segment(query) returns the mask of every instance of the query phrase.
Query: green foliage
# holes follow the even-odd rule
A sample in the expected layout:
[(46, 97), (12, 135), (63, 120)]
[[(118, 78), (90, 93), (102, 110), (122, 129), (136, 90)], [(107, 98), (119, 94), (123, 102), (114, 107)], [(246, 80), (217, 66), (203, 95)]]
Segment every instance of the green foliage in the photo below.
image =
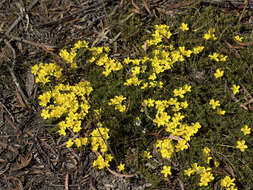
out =
[[(68, 74), (64, 84), (76, 84), (76, 81), (89, 81), (93, 90), (87, 98), (90, 106), (85, 123), (91, 123), (91, 128), (83, 125), (82, 133), (86, 137), (90, 137), (89, 132), (96, 128), (100, 123), (108, 129), (110, 137), (107, 143), (115, 155), (115, 161), (111, 165), (116, 169), (116, 163), (120, 162), (127, 163), (127, 167), (139, 172), (147, 181), (152, 183), (152, 188), (158, 187), (162, 183), (163, 178), (160, 172), (163, 165), (171, 165), (173, 170), (177, 169), (179, 178), (183, 180), (187, 189), (197, 189), (201, 180), (208, 179), (200, 175), (209, 174), (215, 177), (214, 181), (210, 178), (207, 189), (211, 189), (215, 183), (220, 183), (224, 176), (231, 176), (235, 178), (236, 185), (239, 189), (245, 185), (253, 187), (253, 181), (247, 179), (253, 179), (252, 165), (253, 161), (252, 140), (252, 135), (243, 135), (241, 128), (245, 125), (251, 126), (253, 122), (251, 105), (249, 101), (253, 92), (253, 77), (251, 64), (253, 60), (252, 46), (239, 49), (227, 47), (239, 46), (233, 38), (237, 35), (244, 36), (243, 42), (252, 41), (253, 35), (245, 35), (243, 27), (237, 22), (238, 18), (227, 13), (222, 12), (212, 7), (201, 8), (200, 4), (196, 4), (176, 17), (167, 17), (160, 22), (168, 24), (173, 35), (162, 40), (161, 44), (167, 44), (160, 47), (153, 41), (148, 41), (152, 35), (145, 33), (151, 29), (150, 25), (145, 26), (138, 17), (132, 17), (126, 23), (114, 27), (114, 33), (122, 32), (123, 44), (120, 45), (123, 51), (119, 62), (123, 65), (120, 70), (117, 66), (106, 77), (104, 72), (109, 64), (113, 65), (113, 52), (108, 53), (109, 58), (106, 63), (101, 63), (101, 59), (106, 53), (94, 53), (92, 48), (84, 47), (79, 48), (75, 60), (78, 64), (76, 70), (70, 66), (62, 72)], [(191, 85), (191, 93), (183, 92), (184, 100), (187, 100), (188, 106), (180, 112), (185, 118), (183, 123), (190, 126), (198, 121), (202, 127), (187, 140), (186, 136), (178, 133), (174, 133), (167, 128), (154, 121), (158, 109), (160, 113), (164, 112), (155, 107), (143, 105), (144, 100), (150, 98), (154, 100), (168, 100), (176, 97), (174, 90), (186, 84)], [(172, 68), (156, 74), (158, 79), (164, 82), (162, 89), (157, 86), (149, 88), (141, 89), (141, 85), (124, 85), (127, 79), (131, 79), (132, 73), (137, 66), (133, 64), (124, 64), (125, 57), (135, 60), (149, 58), (140, 65), (140, 69), (146, 68), (145, 72), (137, 74), (140, 79), (146, 80), (155, 70), (153, 57), (165, 59), (161, 53), (165, 48), (166, 52), (172, 44), (175, 50), (183, 46), (189, 51), (198, 46), (204, 46), (204, 50), (191, 56), (184, 55), (184, 60), (173, 63)], [(167, 147), (156, 148), (158, 140), (171, 139), (172, 147), (176, 147), (182, 139), (189, 144), (186, 150), (174, 151), (171, 157), (161, 156)], [(113, 106), (108, 104), (114, 97), (121, 95), (126, 98), (122, 104), (126, 105), (126, 110), (121, 112), (115, 109), (117, 102)], [(220, 114), (210, 106), (210, 99), (218, 100), (220, 104), (219, 109), (224, 110), (226, 114)], [(202, 167), (193, 169), (196, 174), (190, 177), (184, 175), (184, 171), (192, 167), (193, 162)], [(202, 149), (206, 147), (210, 149), (211, 163), (204, 162)], [(226, 61), (214, 61), (210, 57), (214, 52), (227, 57)], [(237, 145), (237, 141), (245, 140), (248, 148), (241, 152)], [(231, 88), (233, 84), (240, 85), (240, 94), (233, 94)], [(215, 29), (214, 35), (208, 41), (202, 37), (213, 29)], [(213, 75), (218, 68), (224, 71), (224, 76), (217, 78)], [(153, 157), (149, 159), (143, 159), (143, 153), (149, 149)], [(187, 23), (190, 29), (189, 31), (183, 31), (179, 29), (182, 23)], [(156, 158), (161, 162), (152, 169), (147, 167), (146, 163), (153, 165)], [(133, 162), (129, 156), (129, 152), (132, 148), (136, 150)], [(180, 113), (166, 108), (166, 113), (175, 119), (173, 113)], [(146, 41), (148, 48), (145, 52), (141, 47)], [(128, 15), (120, 15), (119, 19), (124, 19)], [(156, 57), (154, 50), (157, 50), (160, 54)], [(180, 97), (176, 101), (181, 102)], [(93, 57), (95, 61), (90, 61)], [(98, 115), (96, 110), (100, 110)], [(227, 168), (232, 168), (233, 172)], [(168, 179), (173, 180), (173, 176)], [(137, 121), (141, 121), (139, 125)]]

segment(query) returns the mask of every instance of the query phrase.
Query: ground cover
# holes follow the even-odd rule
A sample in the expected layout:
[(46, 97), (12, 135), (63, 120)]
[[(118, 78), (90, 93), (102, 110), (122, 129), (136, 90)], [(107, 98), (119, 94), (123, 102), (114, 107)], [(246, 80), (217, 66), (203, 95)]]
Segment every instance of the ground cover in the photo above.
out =
[[(91, 39), (87, 36), (76, 39), (70, 39), (69, 42), (53, 51), (55, 47), (41, 46), (53, 59), (40, 58), (35, 64), (29, 63), (23, 66), (15, 66), (15, 72), (25, 73), (29, 70), (35, 75), (37, 84), (27, 84), (27, 88), (32, 90), (28, 104), (19, 89), (16, 90), (17, 101), (26, 120), (20, 121), (14, 118), (9, 106), (5, 106), (9, 99), (7, 94), (2, 105), (5, 111), (6, 128), (2, 135), (2, 162), (4, 166), (1, 173), (4, 177), (3, 187), (16, 185), (20, 188), (31, 189), (35, 187), (40, 189), (85, 188), (112, 189), (118, 188), (161, 189), (165, 188), (178, 189), (249, 189), (253, 186), (252, 177), (252, 137), (250, 131), (252, 124), (252, 42), (253, 35), (250, 26), (251, 12), (244, 9), (239, 13), (228, 11), (220, 6), (197, 2), (187, 2), (183, 4), (176, 4), (179, 8), (163, 15), (158, 5), (146, 2), (138, 3), (122, 1), (118, 6), (122, 6), (124, 11), (107, 15), (106, 19), (100, 23), (101, 31), (95, 31), (96, 38)], [(4, 75), (13, 71), (4, 63), (1, 68)], [(97, 182), (98, 175), (110, 180), (105, 184)], [(8, 126), (17, 131), (20, 138), (18, 142)], [(2, 82), (6, 87), (8, 83), (4, 77)], [(33, 180), (28, 181), (27, 175), (33, 176)], [(12, 47), (14, 45), (6, 42), (6, 46)], [(53, 181), (50, 176), (59, 176)], [(57, 24), (48, 22), (45, 26)], [(35, 181), (43, 175), (45, 176), (39, 181)], [(118, 179), (127, 178), (123, 182)]]

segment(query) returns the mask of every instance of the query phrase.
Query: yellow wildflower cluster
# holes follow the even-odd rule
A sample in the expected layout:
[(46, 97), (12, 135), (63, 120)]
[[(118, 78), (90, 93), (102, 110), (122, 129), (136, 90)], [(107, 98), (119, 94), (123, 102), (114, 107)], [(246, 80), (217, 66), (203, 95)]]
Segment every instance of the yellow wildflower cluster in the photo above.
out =
[(100, 152), (104, 153), (107, 152), (108, 148), (107, 147), (107, 141), (109, 138), (109, 134), (108, 136), (109, 129), (105, 128), (98, 128), (94, 129), (91, 133), (91, 142), (92, 150), (94, 151), (98, 151), (99, 147), (100, 148)]
[[(105, 167), (109, 167), (109, 162), (112, 161), (113, 157), (109, 154), (105, 153), (108, 151), (108, 147), (107, 142), (109, 138), (109, 133), (108, 135), (109, 129), (107, 128), (100, 127), (95, 129), (91, 132), (91, 138), (90, 136), (91, 142), (91, 149), (94, 151), (100, 151), (101, 153), (93, 163), (93, 167), (97, 167), (99, 169), (104, 169)], [(101, 127), (101, 124), (100, 125)]]
[(52, 91), (48, 91), (39, 96), (39, 100), (40, 100), (39, 104), (46, 108), (42, 110), (41, 116), (45, 119), (56, 118), (66, 117), (64, 121), (59, 122), (58, 127), (59, 125), (59, 134), (65, 136), (66, 134), (66, 129), (72, 130), (74, 133), (78, 133), (81, 129), (81, 122), (84, 118), (88, 112), (90, 106), (87, 100), (86, 96), (90, 96), (89, 95), (93, 89), (88, 81), (83, 81), (73, 86), (60, 84), (55, 87)]
[[(161, 153), (162, 157), (170, 159), (174, 152), (184, 151), (182, 150), (188, 149), (187, 143), (192, 138), (190, 137), (197, 133), (198, 129), (202, 126), (197, 122), (190, 125), (181, 122), (185, 116), (179, 111), (188, 107), (187, 101), (181, 102), (178, 101), (177, 96), (183, 98), (185, 93), (191, 91), (191, 86), (186, 85), (174, 90), (174, 98), (170, 98), (169, 100), (154, 100), (150, 98), (143, 101), (143, 105), (149, 108), (151, 107), (155, 107), (157, 111), (155, 118), (153, 121), (159, 127), (164, 125), (165, 129), (170, 135), (180, 137), (177, 141), (177, 143), (175, 146), (170, 138), (166, 138), (161, 140), (157, 140), (156, 146)], [(170, 116), (171, 111), (175, 113)]]
[(69, 148), (71, 147), (75, 144), (78, 148), (82, 146), (87, 146), (88, 142), (89, 142), (87, 137), (85, 137), (81, 138), (83, 137), (77, 138), (79, 137), (75, 138), (74, 140), (70, 139), (66, 142), (66, 147)]
[(109, 165), (110, 167), (109, 162), (112, 161), (113, 157), (111, 154), (104, 154), (104, 158), (102, 155), (99, 155), (95, 161), (93, 163), (93, 167), (96, 167), (101, 170), (105, 168), (105, 167), (109, 167)]
[(226, 190), (238, 190), (238, 189), (235, 185), (234, 180), (235, 182), (235, 178), (232, 179), (228, 176), (227, 176), (221, 180), (221, 186), (226, 188)]
[[(226, 61), (228, 56), (225, 56), (221, 54), (214, 52), (213, 54), (209, 54), (208, 58), (209, 57), (212, 61), (213, 60), (217, 62), (224, 62)], [(220, 69), (216, 69), (216, 73), (215, 71), (214, 75), (216, 79), (218, 78), (220, 78), (224, 75), (224, 71)]]
[(212, 160), (213, 159), (215, 167), (218, 167), (220, 163), (214, 159), (213, 158), (211, 155), (211, 151), (208, 147), (204, 147), (202, 151), (203, 155), (204, 162), (207, 164), (210, 164), (210, 160)]
[(146, 68), (144, 66), (140, 66), (138, 65), (142, 63), (141, 61), (143, 60), (137, 60), (139, 59), (133, 60), (125, 59), (124, 63), (127, 64), (131, 63), (130, 62), (134, 65), (136, 65), (132, 67), (130, 71), (131, 73), (131, 77), (128, 78), (124, 84), (125, 86), (129, 86), (131, 85), (136, 86), (141, 85), (139, 84), (143, 81), (138, 79), (138, 76), (140, 73), (144, 73)]
[(191, 53), (195, 54), (198, 54), (202, 52), (204, 48), (204, 46), (198, 46), (193, 48), (193, 52)]
[(180, 96), (178, 97), (183, 98), (184, 98), (184, 94), (188, 92), (191, 92), (191, 86), (188, 86), (187, 84), (185, 85), (183, 86), (185, 87), (181, 87), (178, 89), (174, 89), (173, 94), (174, 92), (174, 97)]
[(93, 56), (92, 57), (89, 61), (91, 63), (95, 62), (95, 64), (101, 67), (104, 67), (105, 70), (102, 73), (106, 76), (107, 76), (113, 71), (118, 71), (122, 69), (123, 68), (122, 64), (114, 59), (111, 59), (108, 54), (108, 53), (110, 50), (110, 48), (108, 47), (91, 47), (89, 50), (91, 51)]
[(214, 99), (211, 99), (209, 103), (209, 104), (213, 107), (211, 108), (215, 110), (217, 106), (218, 108), (220, 105), (219, 100), (215, 101)]
[[(211, 104), (213, 111), (214, 109), (215, 111), (216, 107), (220, 107), (220, 105), (219, 100), (215, 101), (214, 99), (211, 99), (209, 103), (210, 106)], [(226, 111), (221, 109), (222, 108), (217, 108), (217, 112), (218, 114), (223, 115), (227, 112)]]
[(208, 56), (210, 59), (215, 61), (217, 62), (221, 61), (219, 62), (225, 62), (226, 61), (228, 56), (225, 56), (221, 54), (214, 52), (213, 54), (209, 54), (209, 56)]
[(242, 42), (243, 38), (243, 37), (238, 36), (240, 35), (235, 35), (237, 36), (234, 36), (234, 39), (239, 42)]
[(168, 139), (158, 140), (157, 139), (156, 146), (161, 153), (161, 154), (163, 158), (168, 158), (169, 160), (174, 152), (174, 148), (172, 144), (172, 140), (167, 138)]
[(212, 158), (210, 155), (211, 150), (207, 147), (206, 146), (203, 150), (203, 154), (205, 162), (208, 164), (210, 163), (210, 161)]
[(152, 154), (151, 156), (150, 152), (146, 151), (144, 151), (143, 156), (143, 158), (150, 159), (152, 158)]
[[(237, 145), (236, 148), (240, 149), (241, 152), (243, 152), (249, 147), (245, 144), (245, 140), (240, 140), (242, 141), (237, 141)], [(248, 125), (244, 125), (243, 129), (242, 127), (241, 129), (241, 133), (242, 131), (244, 135), (247, 135), (251, 133), (251, 128), (248, 127)]]
[[(157, 111), (155, 118), (154, 120), (153, 118), (153, 122), (157, 124), (158, 127), (162, 126), (166, 127), (166, 131), (170, 133), (173, 135), (179, 136), (188, 141), (190, 140), (190, 137), (197, 133), (198, 129), (202, 126), (197, 122), (190, 125), (181, 123), (181, 122), (185, 116), (180, 112), (179, 111), (188, 107), (188, 105), (187, 101), (182, 102), (178, 102), (177, 98), (171, 98), (168, 100), (157, 100), (157, 101), (150, 99), (144, 100), (143, 104), (147, 106), (148, 107), (155, 107)], [(171, 110), (175, 113), (171, 115), (170, 116), (166, 110), (171, 106), (173, 107), (167, 111)], [(186, 89), (190, 90), (189, 86), (185, 85)], [(184, 141), (180, 142), (181, 143)]]
[(47, 64), (43, 63), (39, 63), (41, 64), (35, 65), (32, 68), (32, 74), (36, 76), (36, 83), (41, 83), (45, 85), (47, 83), (51, 82), (50, 78), (51, 79), (53, 77), (57, 80), (59, 80), (62, 76), (62, 68), (55, 63), (49, 63)]
[(147, 45), (149, 46), (153, 45), (157, 45), (158, 43), (162, 42), (163, 38), (171, 39), (169, 38), (173, 35), (172, 34), (169, 29), (169, 26), (165, 25), (155, 25), (155, 31), (152, 35), (152, 39), (148, 40), (147, 41)]
[[(164, 85), (162, 81), (158, 81), (159, 75), (173, 68), (174, 64), (179, 62), (183, 62), (200, 53), (204, 50), (204, 46), (198, 45), (192, 48), (188, 48), (187, 44), (176, 46), (170, 39), (172, 34), (168, 25), (156, 25), (151, 39), (146, 41), (144, 49), (147, 55), (142, 58), (136, 59), (125, 58), (122, 65), (118, 60), (109, 57), (110, 47), (89, 47), (87, 41), (78, 41), (70, 51), (64, 49), (60, 51), (59, 55), (67, 62), (71, 64), (70, 67), (74, 69), (78, 67), (76, 57), (79, 49), (83, 48), (89, 52), (89, 63), (102, 68), (102, 73), (106, 78), (110, 73), (122, 70), (124, 65), (127, 72), (122, 86), (136, 86), (143, 90), (157, 87), (161, 89)], [(96, 160), (93, 163), (93, 167), (100, 169), (111, 166), (109, 164), (113, 159), (112, 155), (107, 153), (108, 151), (109, 128), (103, 127), (99, 121), (102, 108), (89, 112), (92, 105), (89, 105), (90, 95), (93, 90), (91, 84), (87, 81), (82, 81), (72, 85), (61, 83), (53, 87), (39, 96), (39, 104), (45, 108), (40, 115), (45, 119), (54, 119), (61, 120), (58, 124), (60, 135), (65, 136), (68, 134), (73, 136), (66, 141), (66, 147), (69, 148), (74, 145), (78, 147), (90, 145), (92, 150), (98, 155)], [(187, 92), (191, 92), (191, 86), (186, 84), (173, 90), (173, 96), (165, 100), (157, 100), (150, 98), (143, 100), (142, 105), (145, 109), (145, 115), (150, 117), (157, 128), (162, 128), (162, 134), (166, 135), (155, 142), (155, 146), (163, 158), (169, 159), (178, 152), (183, 151), (189, 148), (189, 142), (201, 127), (199, 122), (188, 124), (185, 118), (186, 116), (183, 111), (188, 108), (188, 102), (181, 99), (185, 97)], [(45, 84), (49, 82), (54, 78), (57, 80), (63, 79), (61, 67), (54, 63), (45, 64), (41, 63), (32, 68), (32, 72), (36, 77), (36, 81)], [(199, 186), (207, 186), (214, 178), (211, 169), (199, 166), (196, 162), (192, 167), (185, 171), (185, 174), (189, 176), (196, 174), (200, 176)], [(87, 113), (94, 114), (90, 117), (98, 122), (98, 127), (94, 129), (89, 128), (90, 134), (83, 137), (80, 133), (83, 128), (83, 122), (88, 120)], [(122, 103), (128, 98), (120, 95), (109, 100), (108, 105), (111, 105), (120, 112), (125, 112), (127, 108)], [(228, 57), (215, 52), (209, 55), (209, 58), (217, 62), (225, 62)], [(220, 109), (220, 102), (211, 99), (209, 103), (214, 111), (217, 109), (218, 114), (224, 115), (225, 111)], [(203, 152), (205, 163), (209, 164), (212, 158), (209, 147), (204, 147)], [(234, 188), (233, 181), (229, 178), (223, 178), (221, 185), (230, 189)], [(215, 33), (215, 29), (209, 29), (208, 33), (203, 35), (206, 40), (216, 40)], [(161, 172), (166, 177), (171, 174), (171, 166), (164, 165)], [(237, 141), (237, 147), (242, 151), (246, 150), (245, 140)], [(217, 79), (225, 75), (223, 70), (217, 69), (214, 75)], [(179, 29), (184, 32), (189, 30), (188, 24), (182, 23)], [(246, 125), (241, 130), (245, 135), (250, 134), (250, 129)], [(153, 157), (150, 152), (144, 151), (143, 158), (149, 159)], [(125, 164), (120, 163), (117, 167), (119, 172), (125, 171)], [(233, 85), (232, 90), (234, 94), (239, 92), (239, 86)], [(149, 116), (147, 108), (151, 109), (150, 113), (154, 115), (154, 120)], [(136, 120), (141, 122), (140, 117)]]
[(214, 33), (215, 33), (215, 29), (213, 28), (212, 28), (208, 30), (208, 33), (205, 33), (203, 37), (204, 39), (209, 40), (210, 39), (217, 40), (217, 39)]
[(70, 67), (73, 68), (77, 68), (77, 65), (75, 61), (74, 60), (77, 54), (77, 50), (81, 48), (88, 48), (88, 42), (84, 41), (80, 41), (80, 39), (76, 44), (75, 42), (73, 49), (72, 47), (70, 52), (69, 53), (67, 49), (62, 49), (59, 54), (60, 58), (61, 57), (67, 62), (71, 64)]
[(108, 105), (114, 105), (116, 110), (120, 111), (121, 112), (127, 111), (126, 110), (126, 105), (122, 105), (122, 103), (125, 99), (126, 101), (126, 97), (124, 97), (121, 95), (119, 96), (115, 96), (114, 98), (110, 99), (110, 103), (109, 101)]
[[(172, 35), (169, 29), (169, 26), (165, 25), (155, 25), (155, 31), (152, 35), (151, 39), (146, 41), (146, 48), (152, 49), (150, 53), (146, 56), (141, 59), (133, 59), (127, 58), (123, 61), (127, 66), (131, 63), (135, 66), (130, 69), (132, 75), (126, 79), (125, 85), (129, 86), (131, 85), (136, 86), (140, 86), (142, 89), (158, 87), (161, 88), (163, 87), (163, 81), (157, 81), (158, 75), (163, 72), (171, 69), (176, 62), (182, 62), (186, 59), (183, 57), (189, 58), (193, 54), (198, 54), (202, 52), (205, 46), (197, 46), (190, 50), (186, 50), (185, 46), (179, 46), (178, 50), (174, 48), (172, 44), (166, 45), (161, 43), (165, 37), (168, 41)], [(139, 77), (140, 74), (145, 72), (148, 64), (150, 64), (151, 62), (152, 68), (151, 67), (152, 73), (148, 76), (148, 81)], [(180, 29), (183, 30), (188, 30), (187, 25), (183, 23)]]
[(208, 183), (214, 180), (214, 177), (211, 171), (211, 168), (207, 167), (209, 168), (201, 167), (203, 166), (198, 166), (197, 162), (196, 164), (195, 162), (192, 166), (192, 168), (190, 168), (184, 171), (185, 173), (185, 175), (190, 176), (194, 174), (199, 174), (200, 176), (200, 181), (199, 186), (208, 186)]

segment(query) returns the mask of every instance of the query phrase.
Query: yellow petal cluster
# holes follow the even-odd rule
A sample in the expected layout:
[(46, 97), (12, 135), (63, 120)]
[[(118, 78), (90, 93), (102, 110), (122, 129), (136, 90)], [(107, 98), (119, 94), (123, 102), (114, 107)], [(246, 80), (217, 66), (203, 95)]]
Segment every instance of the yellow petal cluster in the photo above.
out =
[(214, 75), (216, 79), (218, 78), (220, 78), (224, 75), (224, 71), (219, 69), (216, 69), (216, 73), (215, 71)]
[(227, 190), (237, 190), (237, 186), (236, 188), (234, 181), (235, 181), (235, 178), (232, 178), (231, 180), (230, 176), (225, 176), (221, 181), (221, 186), (227, 188)]
[(237, 141), (237, 145), (236, 148), (240, 149), (241, 152), (244, 152), (246, 148), (247, 150), (248, 146), (245, 144), (245, 140), (240, 140), (242, 141)]
[(107, 152), (108, 148), (107, 145), (107, 141), (109, 138), (109, 133), (108, 135), (109, 129), (107, 128), (98, 128), (94, 129), (91, 133), (91, 142), (92, 150), (94, 151), (98, 151), (100, 148), (100, 152), (104, 153)]
[(247, 135), (251, 133), (251, 128), (248, 127), (248, 125), (244, 125), (243, 129), (242, 127), (241, 130), (245, 136), (246, 135)]
[(121, 112), (127, 111), (126, 110), (126, 105), (122, 105), (122, 103), (125, 99), (126, 101), (126, 97), (124, 97), (121, 95), (119, 96), (115, 96), (114, 98), (110, 99), (110, 103), (109, 101), (108, 105), (114, 105), (116, 110), (120, 111)]
[(163, 166), (163, 170), (160, 172), (165, 175), (163, 176), (166, 177), (167, 177), (167, 176), (172, 174), (171, 171), (171, 167), (169, 166)]
[(113, 158), (111, 154), (104, 154), (104, 158), (102, 155), (99, 155), (95, 161), (93, 163), (93, 167), (96, 167), (101, 170), (105, 168), (105, 167), (109, 167), (109, 162), (112, 161)]
[(34, 65), (32, 68), (32, 75), (33, 73), (36, 77), (36, 83), (41, 83), (45, 85), (47, 83), (51, 82), (51, 79), (54, 78), (57, 80), (61, 79), (62, 77), (62, 68), (58, 65), (55, 63), (47, 63), (49, 64), (43, 63), (42, 62), (37, 65)]
[(194, 163), (192, 166), (192, 168), (190, 168), (184, 171), (185, 173), (185, 175), (190, 176), (194, 174), (196, 174), (200, 175), (200, 179), (199, 186), (208, 186), (208, 183), (214, 180), (214, 177), (211, 171), (211, 168), (207, 167), (207, 168), (200, 166), (199, 167), (197, 163)]
[(217, 40), (217, 38), (214, 33), (215, 33), (215, 29), (214, 28), (210, 28), (207, 33), (206, 32), (203, 37), (205, 40), (214, 39), (212, 40)]

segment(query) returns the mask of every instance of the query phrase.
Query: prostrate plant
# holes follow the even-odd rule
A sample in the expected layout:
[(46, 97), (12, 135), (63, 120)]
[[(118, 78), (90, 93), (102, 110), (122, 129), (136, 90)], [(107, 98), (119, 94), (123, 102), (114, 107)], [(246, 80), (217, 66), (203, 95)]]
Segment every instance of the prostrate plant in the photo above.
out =
[[(170, 169), (174, 167), (171, 160), (180, 155), (179, 152), (190, 151), (190, 141), (198, 132), (202, 125), (197, 121), (191, 122), (187, 121), (187, 110), (189, 103), (183, 99), (190, 96), (193, 87), (189, 84), (184, 84), (169, 90), (169, 76), (175, 65), (196, 59), (200, 56), (207, 55), (211, 61), (220, 62), (226, 62), (227, 56), (214, 52), (204, 54), (205, 48), (202, 44), (197, 44), (193, 47), (188, 48), (189, 44), (179, 45), (167, 25), (155, 25), (155, 30), (151, 38), (146, 41), (143, 47), (144, 56), (137, 58), (126, 57), (122, 62), (113, 58), (108, 47), (89, 47), (89, 43), (85, 41), (78, 41), (70, 51), (65, 49), (61, 50), (59, 55), (66, 61), (67, 65), (62, 65), (55, 63), (34, 65), (32, 69), (38, 83), (49, 89), (39, 96), (39, 104), (44, 107), (41, 116), (45, 119), (58, 121), (58, 134), (66, 137), (66, 147), (89, 148), (96, 153), (97, 159), (93, 162), (93, 166), (102, 169), (109, 167), (118, 168), (119, 173), (125, 171), (131, 165), (123, 164), (125, 159), (123, 155), (130, 148), (141, 147), (142, 162), (147, 162), (155, 157), (162, 160), (161, 173), (166, 177), (174, 174)], [(184, 171), (187, 176), (196, 175), (200, 176), (199, 186), (208, 186), (210, 182), (214, 180), (215, 176), (209, 164), (212, 159), (210, 148), (206, 147), (202, 152), (206, 167), (194, 163), (191, 168)], [(202, 36), (206, 40), (216, 40), (215, 29), (211, 28)], [(228, 176), (221, 181), (221, 186), (237, 189)], [(177, 30), (182, 36), (184, 32), (189, 32), (189, 26), (183, 22)], [(219, 100), (211, 99), (209, 103), (213, 110), (220, 106)], [(218, 68), (214, 74), (214, 80), (223, 76), (225, 72)], [(244, 140), (238, 142), (238, 147), (242, 152), (247, 148)], [(123, 150), (120, 145), (126, 139), (131, 143)], [(240, 86), (233, 85), (232, 89), (234, 94), (238, 93)], [(245, 134), (249, 134), (250, 129), (245, 126), (242, 130)], [(225, 115), (225, 111), (217, 108), (218, 115)], [(117, 150), (121, 155), (114, 155), (113, 150)], [(141, 137), (141, 144), (134, 140)], [(76, 72), (75, 81), (71, 76)], [(147, 149), (155, 148), (150, 153)], [(113, 160), (116, 164), (109, 165)], [(242, 39), (236, 36), (236, 40)], [(158, 134), (153, 136), (149, 134)], [(67, 69), (63, 71), (63, 67)]]

